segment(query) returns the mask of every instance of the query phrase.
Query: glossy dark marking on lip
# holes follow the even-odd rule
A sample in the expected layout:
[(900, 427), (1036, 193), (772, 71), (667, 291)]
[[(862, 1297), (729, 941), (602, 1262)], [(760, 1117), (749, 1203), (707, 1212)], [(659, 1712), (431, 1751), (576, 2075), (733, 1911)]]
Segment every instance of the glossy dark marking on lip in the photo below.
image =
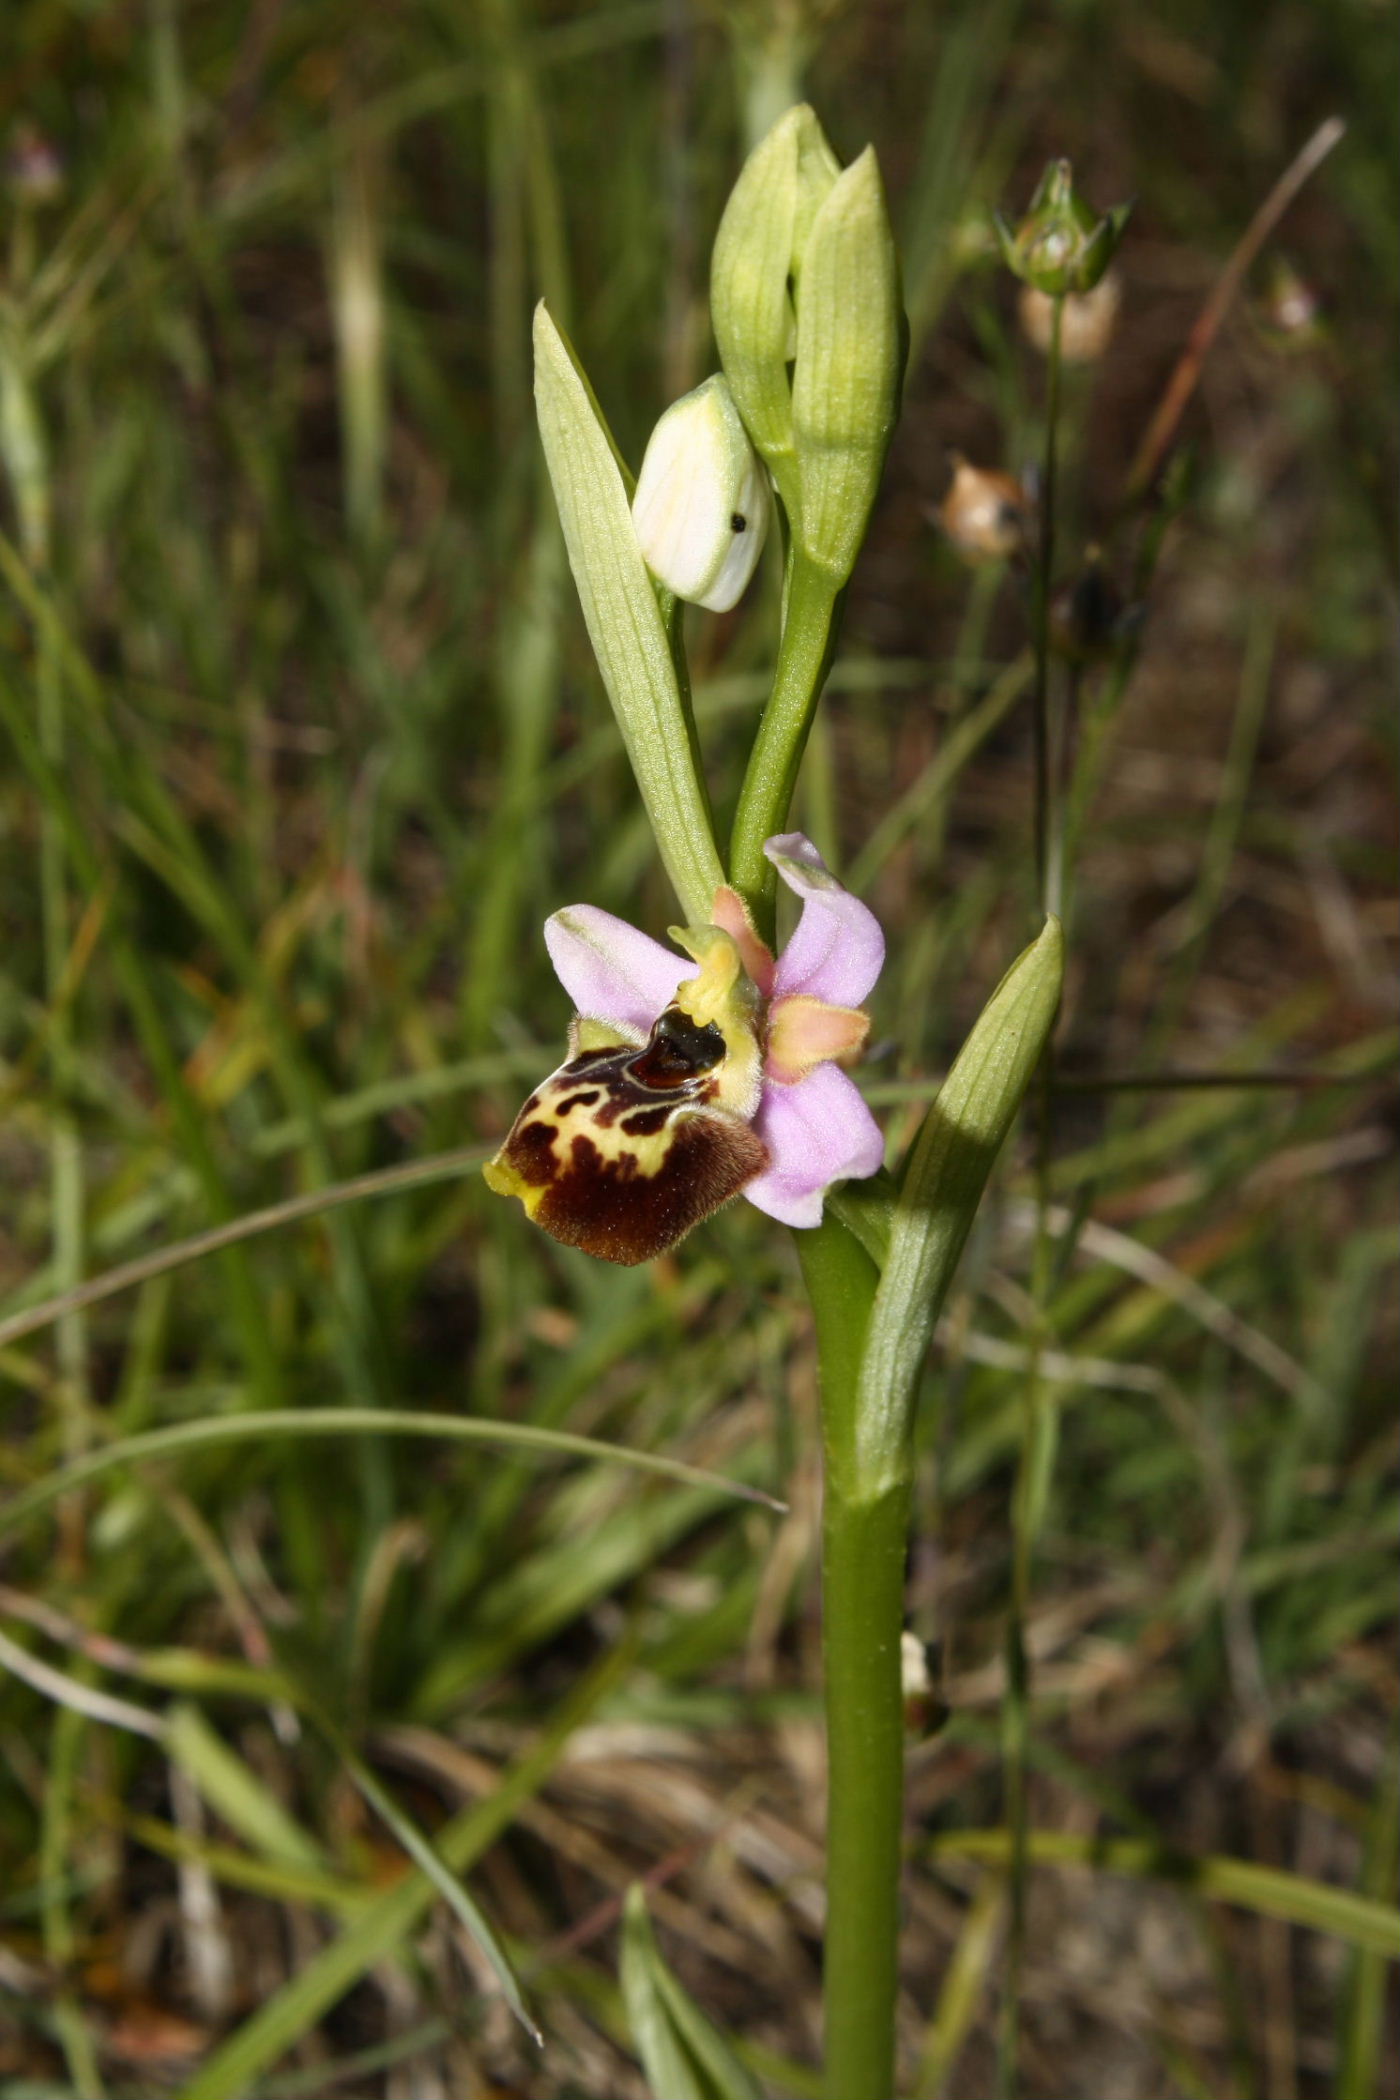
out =
[(613, 1262), (630, 1265), (660, 1255), (737, 1193), (769, 1164), (769, 1150), (748, 1122), (716, 1104), (727, 1050), (720, 1028), (698, 1024), (675, 1004), (660, 1015), (643, 1047), (624, 1040), (575, 1055), (534, 1092), (501, 1149), (497, 1162), (518, 1177), (516, 1192), (529, 1191), (529, 1214), (553, 1238)]
[(669, 1090), (684, 1085), (692, 1079), (716, 1068), (726, 1055), (723, 1033), (714, 1024), (698, 1025), (677, 1006), (668, 1007), (654, 1025), (647, 1046), (629, 1061), (630, 1076), (643, 1086), (655, 1090)]

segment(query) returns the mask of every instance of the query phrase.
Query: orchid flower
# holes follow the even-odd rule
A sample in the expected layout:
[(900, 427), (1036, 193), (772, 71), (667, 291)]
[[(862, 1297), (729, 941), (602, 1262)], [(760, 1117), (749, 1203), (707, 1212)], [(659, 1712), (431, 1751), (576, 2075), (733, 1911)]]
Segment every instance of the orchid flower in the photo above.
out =
[(737, 892), (723, 884), (715, 892), (711, 925), (669, 930), (691, 962), (606, 911), (584, 904), (559, 911), (546, 923), (545, 939), (556, 972), (575, 1005), (567, 1062), (532, 1094), (484, 1176), (495, 1192), (519, 1197), (529, 1215), (556, 1239), (617, 1262), (632, 1264), (659, 1255), (738, 1192), (778, 1221), (806, 1229), (820, 1224), (825, 1192), (840, 1179), (873, 1175), (883, 1162), (882, 1133), (842, 1064), (858, 1056), (870, 1027), (862, 1007), (884, 963), (884, 937), (871, 911), (842, 888), (804, 834), (769, 838), (763, 850), (803, 907), (792, 937), (775, 961)]

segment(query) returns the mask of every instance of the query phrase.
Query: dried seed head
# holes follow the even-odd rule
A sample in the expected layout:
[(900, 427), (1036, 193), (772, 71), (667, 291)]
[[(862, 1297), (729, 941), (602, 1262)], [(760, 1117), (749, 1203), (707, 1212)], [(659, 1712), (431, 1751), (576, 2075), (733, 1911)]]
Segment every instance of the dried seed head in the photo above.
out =
[[(1096, 361), (1106, 349), (1114, 331), (1122, 295), (1121, 278), (1111, 269), (1089, 292), (1068, 294), (1063, 298), (1060, 327), (1060, 352), (1066, 362), (1085, 363)], [(1023, 332), (1032, 345), (1043, 354), (1049, 354), (1054, 326), (1055, 299), (1028, 283), (1022, 289), (1017, 307)]]
[(1124, 634), (1131, 618), (1115, 581), (1103, 566), (1100, 550), (1093, 546), (1086, 550), (1083, 569), (1053, 594), (1049, 610), (1049, 640), (1054, 652), (1071, 663), (1085, 663), (1107, 654)]
[(959, 454), (953, 454), (953, 480), (938, 512), (938, 521), (951, 543), (971, 563), (1009, 559), (1023, 552), (1029, 543), (1033, 527), (1033, 510), (1023, 485), (1002, 471), (976, 468)]

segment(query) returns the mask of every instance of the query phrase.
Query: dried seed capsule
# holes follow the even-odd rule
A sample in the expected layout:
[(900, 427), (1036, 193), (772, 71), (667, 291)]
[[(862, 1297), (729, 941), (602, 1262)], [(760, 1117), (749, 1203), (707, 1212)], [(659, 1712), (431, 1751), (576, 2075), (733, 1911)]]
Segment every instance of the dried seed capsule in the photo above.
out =
[[(1111, 269), (1090, 292), (1066, 294), (1062, 302), (1060, 329), (1060, 352), (1066, 362), (1085, 363), (1096, 361), (1106, 349), (1114, 331), (1121, 300), (1121, 279)], [(1048, 295), (1029, 283), (1022, 288), (1017, 308), (1024, 335), (1039, 352), (1048, 355), (1052, 339), (1055, 301)]]
[(953, 480), (938, 511), (938, 520), (945, 534), (963, 557), (973, 563), (1008, 559), (1025, 551), (1033, 530), (1033, 509), (1023, 485), (1004, 472), (973, 467), (961, 454), (953, 454)]

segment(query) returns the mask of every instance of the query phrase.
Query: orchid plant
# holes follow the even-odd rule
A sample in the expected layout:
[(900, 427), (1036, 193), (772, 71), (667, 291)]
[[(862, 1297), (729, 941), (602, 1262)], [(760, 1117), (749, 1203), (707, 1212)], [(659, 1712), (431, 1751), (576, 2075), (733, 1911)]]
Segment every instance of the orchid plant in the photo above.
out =
[[(575, 356), (542, 305), (535, 318), (536, 394), (541, 435), (584, 617), (663, 862), (684, 915), (668, 946), (587, 902), (556, 912), (543, 930), (550, 957), (575, 1010), (566, 1059), (528, 1098), (485, 1177), (554, 1238), (608, 1260), (635, 1264), (665, 1251), (736, 1195), (793, 1232), (814, 1318), (821, 1370), (824, 1460), (822, 1571), (829, 1782), (824, 2080), (829, 2100), (892, 2100), (903, 1741), (900, 1656), (916, 1386), (930, 1335), (993, 1163), (1048, 1039), (1060, 995), (1063, 942), (1053, 916), (996, 987), (904, 1159), (885, 1169), (885, 1140), (849, 1071), (867, 1040), (865, 1005), (885, 960), (881, 927), (788, 821), (791, 797), (897, 413), (905, 340), (897, 263), (878, 167), (870, 148), (843, 171), (810, 108), (789, 109), (749, 158), (730, 196), (715, 243), (710, 304), (722, 370), (661, 416), (635, 489)], [(726, 857), (718, 846), (690, 701), (680, 614), (685, 599), (719, 610), (734, 604), (754, 571), (771, 513), (778, 518), (786, 567), (773, 685), (756, 732)], [(657, 2094), (754, 2092), (735, 2055), (664, 1972), (636, 1902), (624, 1938), (624, 1980), (640, 2047)], [(774, 956), (775, 897), (780, 880), (802, 904), (794, 934)], [(677, 2055), (706, 2069), (687, 2087), (667, 2067)]]

